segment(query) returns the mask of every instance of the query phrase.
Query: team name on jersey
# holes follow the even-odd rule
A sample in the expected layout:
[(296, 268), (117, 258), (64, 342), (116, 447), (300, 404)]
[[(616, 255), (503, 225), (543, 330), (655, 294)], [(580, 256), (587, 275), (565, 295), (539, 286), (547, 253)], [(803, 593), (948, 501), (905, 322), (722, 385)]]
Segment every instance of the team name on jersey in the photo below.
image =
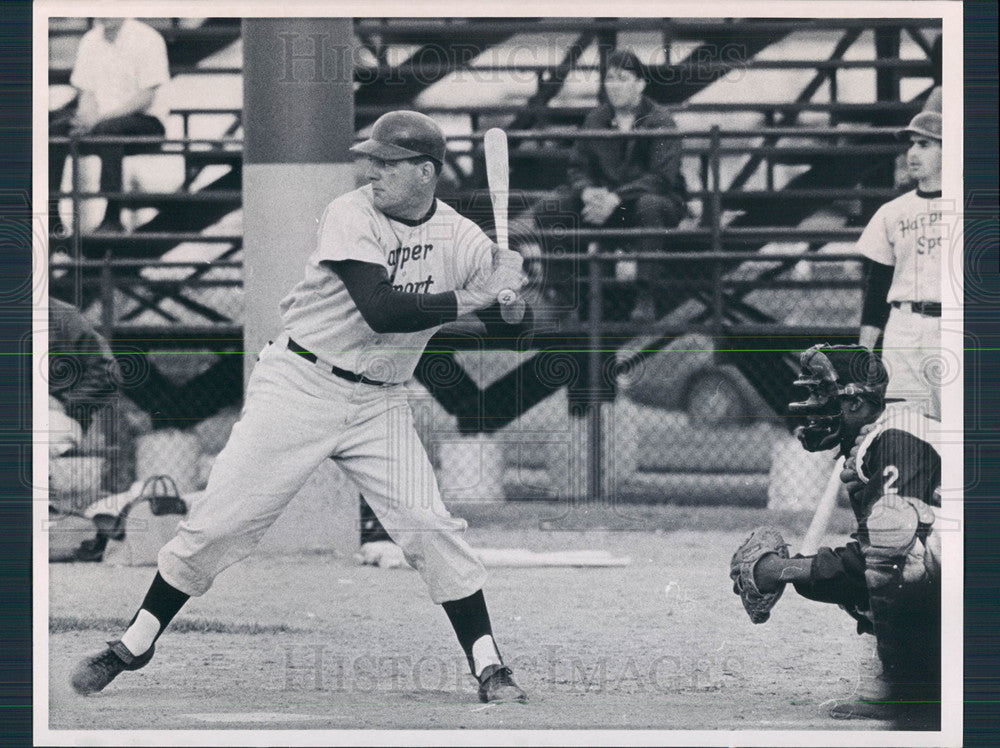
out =
[(411, 260), (419, 260), (427, 256), (434, 248), (434, 244), (416, 244), (411, 247), (407, 246), (402, 246), (394, 250), (390, 251), (387, 259), (388, 265), (396, 270), (402, 270), (406, 263)]
[(433, 284), (433, 276), (430, 273), (424, 280), (416, 282), (408, 282), (404, 284), (394, 284), (393, 289), (398, 291), (418, 293), (429, 293), (430, 286)]
[(926, 233), (932, 229), (937, 228), (941, 222), (942, 216), (942, 211), (934, 211), (918, 216), (905, 218), (898, 220), (898, 229), (901, 238), (905, 238), (909, 231), (917, 233), (915, 241), (917, 254), (926, 254), (940, 248), (942, 243), (942, 238), (939, 232), (932, 234)]
[[(395, 280), (397, 272), (402, 270), (407, 262), (420, 260), (426, 258), (433, 249), (433, 244), (416, 244), (411, 246), (402, 246), (389, 252), (387, 262), (391, 269), (391, 279)], [(421, 281), (393, 284), (393, 289), (397, 291), (430, 294), (430, 288), (434, 281), (430, 272), (425, 279)]]

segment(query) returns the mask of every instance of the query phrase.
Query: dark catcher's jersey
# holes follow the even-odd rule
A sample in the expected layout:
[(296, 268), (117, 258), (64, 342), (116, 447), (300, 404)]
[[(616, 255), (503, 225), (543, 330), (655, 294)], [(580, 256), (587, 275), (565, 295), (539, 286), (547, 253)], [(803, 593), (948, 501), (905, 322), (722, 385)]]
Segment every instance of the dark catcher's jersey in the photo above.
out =
[(914, 498), (934, 507), (940, 507), (941, 456), (930, 440), (931, 427), (936, 423), (921, 411), (900, 405), (889, 405), (859, 445), (856, 458), (857, 474), (865, 486), (851, 497), (854, 510), (859, 520), (864, 519), (875, 502), (884, 496), (892, 494)]
[(859, 633), (873, 631), (869, 613), (869, 593), (865, 575), (866, 561), (861, 543), (867, 538), (867, 520), (874, 504), (884, 497), (892, 495), (913, 498), (933, 507), (940, 507), (941, 462), (939, 453), (931, 441), (932, 428), (936, 423), (919, 410), (902, 404), (888, 406), (870, 430), (859, 441), (855, 468), (863, 486), (851, 492), (851, 501), (858, 523), (855, 540), (837, 548), (820, 547), (812, 563), (809, 579), (793, 583), (797, 592), (808, 599), (840, 605), (857, 620)]

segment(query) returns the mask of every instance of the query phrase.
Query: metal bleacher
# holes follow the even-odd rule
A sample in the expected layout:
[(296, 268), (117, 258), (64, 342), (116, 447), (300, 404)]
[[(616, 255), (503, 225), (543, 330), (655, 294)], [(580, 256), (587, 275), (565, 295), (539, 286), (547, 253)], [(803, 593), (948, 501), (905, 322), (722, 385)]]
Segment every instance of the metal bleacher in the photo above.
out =
[[(467, 118), (470, 135), (451, 138), (448, 159), (454, 183), (445, 198), (475, 218), (490, 215), (479, 151), (483, 129), (496, 123), (507, 128), (511, 144), (511, 212), (525, 211), (560, 181), (573, 140), (609, 134), (577, 130), (590, 106), (555, 104), (571, 75), (589, 67), (580, 61), (594, 43), (610, 48), (624, 33), (657, 33), (665, 51), (684, 41), (690, 51), (677, 62), (650, 67), (648, 96), (691, 118), (753, 113), (762, 123), (752, 128), (703, 127), (681, 131), (684, 158), (696, 161), (700, 184), (690, 191), (699, 218), (663, 235), (669, 254), (643, 258), (627, 248), (639, 230), (579, 230), (581, 252), (559, 260), (578, 263), (589, 282), (591, 312), (585, 320), (560, 315), (540, 341), (543, 347), (605, 349), (645, 332), (653, 338), (644, 348), (652, 352), (694, 329), (714, 336), (722, 357), (728, 342), (752, 333), (774, 355), (731, 359), (768, 402), (785, 404), (787, 393), (772, 386), (774, 365), (784, 366), (782, 351), (806, 336), (806, 326), (793, 324), (751, 297), (767, 290), (858, 289), (860, 278), (790, 278), (790, 271), (805, 260), (820, 268), (854, 259), (850, 253), (818, 252), (832, 242), (851, 242), (876, 206), (897, 193), (892, 182), (892, 161), (900, 149), (890, 133), (919, 109), (927, 90), (905, 102), (899, 92), (903, 79), (935, 77), (930, 44), (923, 31), (941, 28), (934, 19), (522, 19), (358, 19), (355, 34), (373, 61), (357, 69), (356, 128), (360, 131), (385, 111), (411, 105), (418, 96), (519, 34), (569, 34), (562, 57), (553, 64), (497, 65), (496, 70), (534, 75), (537, 89), (522, 102), (422, 107), (424, 111)], [(61, 243), (70, 259), (52, 265), (51, 293), (94, 309), (116, 350), (126, 353), (170, 348), (203, 349), (222, 353), (208, 370), (180, 388), (154, 374), (133, 398), (143, 407), (196, 419), (241, 398), (241, 323), (230, 310), (213, 304), (205, 289), (239, 289), (240, 232), (205, 232), (241, 206), (242, 170), (241, 109), (190, 105), (171, 110), (183, 125), (181, 138), (119, 138), (115, 140), (183, 158), (185, 179), (179, 191), (115, 194), (129, 208), (154, 207), (157, 215), (128, 234), (75, 232)], [(693, 299), (702, 309), (684, 318), (665, 316), (653, 324), (602, 320), (600, 286), (629, 283), (603, 277), (600, 267), (624, 260), (653, 259), (666, 264), (675, 280), (664, 285), (679, 306)], [(156, 24), (166, 38), (172, 75), (232, 75), (241, 69), (203, 63), (239, 38), (239, 19), (216, 18), (192, 27), (164, 18)], [(699, 94), (735, 70), (811, 71), (795, 99), (778, 103), (697, 100)], [(758, 54), (791, 34), (807, 31), (840, 35), (829, 54), (821, 59), (759, 59)], [(874, 70), (877, 100), (864, 103), (838, 100), (840, 70)], [(163, 256), (186, 241), (216, 245), (211, 262), (164, 262)], [(801, 226), (818, 209), (852, 203), (842, 226)], [(228, 123), (216, 138), (193, 137), (191, 124), (202, 116)], [(874, 35), (874, 59), (845, 59), (845, 52), (865, 34)], [(831, 342), (857, 331), (836, 323), (808, 326), (808, 335), (825, 333)], [(484, 396), (500, 403), (520, 386), (515, 377), (499, 380)], [(926, 53), (925, 59), (901, 59), (898, 48), (904, 35)], [(390, 66), (388, 52), (395, 44), (412, 46), (408, 59)], [(592, 249), (597, 241), (619, 243), (625, 254), (605, 255)], [(760, 254), (773, 243), (804, 243), (806, 248)], [(55, 196), (78, 201), (99, 195), (75, 189)], [(521, 410), (550, 394), (543, 388), (525, 395)], [(50, 69), (50, 84), (68, 81), (68, 68)], [(78, 35), (85, 27), (69, 25), (53, 34)], [(202, 185), (207, 168), (227, 170)], [(782, 182), (774, 174), (790, 167), (797, 173)], [(724, 181), (721, 165), (741, 160)], [(480, 430), (499, 428), (504, 420), (497, 419)], [(424, 49), (438, 50), (430, 63)]]

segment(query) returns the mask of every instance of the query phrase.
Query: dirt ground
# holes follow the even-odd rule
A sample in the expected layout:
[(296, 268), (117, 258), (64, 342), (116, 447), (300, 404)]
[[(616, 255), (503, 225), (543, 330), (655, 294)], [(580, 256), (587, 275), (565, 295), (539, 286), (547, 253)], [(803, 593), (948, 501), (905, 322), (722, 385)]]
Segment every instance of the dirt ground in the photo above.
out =
[[(358, 566), (352, 558), (325, 554), (253, 558), (223, 573), (206, 596), (191, 600), (159, 642), (154, 660), (142, 671), (123, 674), (102, 693), (83, 699), (67, 685), (72, 664), (121, 631), (153, 575), (153, 568), (120, 568), (91, 564), (50, 565), (50, 728), (60, 730), (213, 729), (471, 729), (870, 730), (888, 726), (828, 719), (822, 702), (849, 695), (872, 646), (871, 638), (856, 635), (853, 621), (837, 608), (806, 601), (789, 588), (766, 625), (752, 625), (730, 587), (728, 565), (732, 551), (751, 528), (766, 521), (788, 530), (790, 540), (800, 537), (807, 519), (726, 508), (635, 507), (612, 519), (571, 512), (551, 530), (540, 529), (540, 520), (559, 516), (555, 507), (533, 506), (456, 513), (470, 518), (469, 540), (474, 546), (546, 549), (601, 548), (632, 560), (623, 568), (492, 568), (486, 592), (499, 645), (531, 699), (529, 704), (481, 705), (443, 610), (430, 603), (418, 574), (408, 569), (387, 570)], [(839, 509), (828, 542), (845, 542), (850, 519)]]

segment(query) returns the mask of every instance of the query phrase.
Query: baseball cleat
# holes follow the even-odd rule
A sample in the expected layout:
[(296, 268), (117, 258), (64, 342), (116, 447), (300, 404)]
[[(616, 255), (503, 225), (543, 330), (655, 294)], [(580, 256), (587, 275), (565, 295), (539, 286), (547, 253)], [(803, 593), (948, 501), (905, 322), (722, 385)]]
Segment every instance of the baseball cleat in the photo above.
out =
[(521, 703), (527, 702), (528, 698), (526, 693), (513, 681), (511, 668), (500, 665), (489, 665), (483, 671), (479, 679), (480, 683), (478, 691), (479, 700), (484, 703), (515, 701)]
[(83, 660), (76, 667), (71, 677), (71, 685), (76, 692), (84, 696), (101, 691), (123, 671), (134, 671), (142, 668), (150, 661), (154, 653), (155, 645), (151, 646), (145, 653), (139, 656), (132, 655), (120, 640), (108, 642), (108, 647), (102, 651)]

